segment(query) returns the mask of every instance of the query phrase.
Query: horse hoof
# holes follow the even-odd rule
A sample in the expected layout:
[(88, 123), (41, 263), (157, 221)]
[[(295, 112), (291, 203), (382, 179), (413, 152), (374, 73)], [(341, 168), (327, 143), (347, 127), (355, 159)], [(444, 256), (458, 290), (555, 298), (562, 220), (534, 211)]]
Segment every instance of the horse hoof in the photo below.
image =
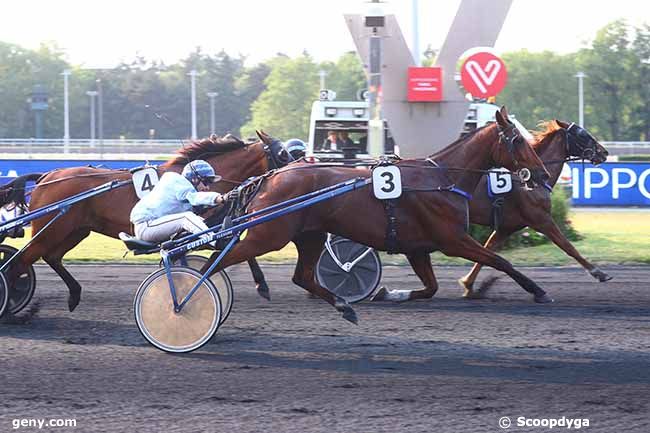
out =
[(544, 295), (536, 295), (534, 299), (536, 303), (546, 304), (547, 303), (553, 303), (554, 301), (553, 299), (546, 294), (542, 294)]
[(612, 277), (598, 268), (595, 268), (589, 273), (600, 282), (605, 282), (610, 280), (614, 277)]
[(348, 306), (344, 311), (343, 314), (343, 318), (356, 325), (358, 325), (358, 319), (356, 313), (352, 308)]
[(371, 301), (383, 301), (387, 300), (388, 290), (384, 287), (382, 287), (372, 296)]
[(73, 312), (78, 305), (80, 301), (80, 298), (75, 298), (69, 297), (68, 301), (69, 311), (72, 312)]
[(464, 293), (466, 293), (462, 296), (466, 297), (465, 295), (473, 290), (473, 283), (469, 284), (466, 283), (468, 282), (464, 279), (466, 278), (464, 277), (457, 280), (458, 284), (464, 289)]
[(469, 290), (466, 289), (463, 294), (463, 298), (468, 299), (484, 299), (485, 297), (485, 293), (481, 291), (477, 291)]
[(258, 284), (256, 287), (258, 294), (265, 299), (269, 301), (271, 300), (270, 295), (270, 291), (268, 285), (264, 284)]

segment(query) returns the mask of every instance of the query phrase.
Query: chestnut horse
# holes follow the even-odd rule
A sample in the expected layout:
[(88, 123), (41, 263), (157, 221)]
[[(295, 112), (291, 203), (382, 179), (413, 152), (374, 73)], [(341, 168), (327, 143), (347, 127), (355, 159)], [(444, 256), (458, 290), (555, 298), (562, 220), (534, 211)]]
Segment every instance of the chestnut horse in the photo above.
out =
[[(94, 231), (117, 239), (120, 232), (133, 233), (129, 215), (138, 198), (133, 187), (128, 185), (88, 199), (72, 206), (67, 213), (57, 220), (20, 255), (8, 275), (10, 288), (18, 275), (22, 275), (29, 265), (41, 258), (63, 279), (69, 290), (68, 306), (72, 312), (80, 302), (81, 286), (62, 264), (63, 256)], [(292, 160), (282, 143), (259, 131), (259, 141), (247, 144), (236, 138), (220, 138), (214, 135), (207, 139), (190, 143), (178, 151), (178, 155), (160, 166), (159, 171), (171, 171), (180, 172), (189, 161), (203, 159), (210, 163), (223, 179), (214, 186), (215, 191), (225, 192), (249, 177), (264, 174), (270, 169), (282, 167)], [(30, 200), (30, 209), (37, 209), (113, 180), (127, 180), (132, 177), (128, 170), (116, 170), (87, 167), (76, 167), (49, 172), (39, 180)], [(268, 292), (264, 276), (252, 257), (250, 263), (261, 295)], [(32, 233), (38, 233), (55, 215), (51, 214), (32, 222)]]
[[(490, 235), (484, 247), (496, 251), (510, 235), (526, 227), (530, 227), (546, 236), (567, 254), (576, 260), (595, 278), (601, 282), (608, 281), (611, 277), (585, 259), (562, 233), (553, 220), (551, 214), (551, 191), (540, 187), (532, 191), (527, 191), (514, 182), (512, 190), (504, 199), (502, 219), (497, 229)], [(535, 142), (531, 144), (551, 174), (548, 184), (551, 188), (556, 184), (565, 162), (570, 159), (585, 159), (596, 165), (606, 161), (608, 152), (596, 139), (583, 128), (577, 125), (555, 120), (543, 124), (544, 130), (535, 133)], [(491, 205), (487, 190), (487, 178), (483, 177), (474, 193), (470, 206), (470, 223), (490, 226), (491, 214)], [(482, 266), (477, 262), (466, 276), (462, 277), (459, 282), (465, 291), (464, 296), (469, 298), (481, 297), (482, 293), (473, 291), (473, 286)]]
[[(398, 237), (394, 243), (386, 236), (389, 225), (384, 203), (374, 197), (371, 188), (363, 188), (250, 228), (245, 238), (236, 244), (214, 271), (284, 247), (290, 240), (295, 243), (299, 255), (292, 282), (329, 302), (349, 321), (356, 323), (356, 314), (349, 304), (320, 285), (315, 278), (315, 269), (327, 231), (383, 251), (390, 249), (405, 254), (414, 270), (425, 286), (422, 290), (384, 290), (377, 295), (381, 299), (401, 301), (432, 297), (438, 288), (431, 264), (430, 253), (438, 250), (449, 256), (458, 256), (490, 266), (507, 273), (540, 303), (552, 301), (540, 287), (513, 267), (507, 260), (484, 248), (467, 234), (468, 223), (468, 198), (458, 191), (473, 191), (487, 169), (494, 166), (503, 166), (513, 171), (528, 167), (538, 182), (544, 182), (549, 176), (539, 158), (527, 142), (507, 119), (507, 111), (497, 112), (497, 123), (479, 129), (427, 159), (406, 159), (396, 163), (402, 174), (403, 193), (393, 209)], [(370, 169), (363, 167), (320, 167), (298, 162), (275, 172), (266, 179), (248, 207), (248, 211), (253, 211), (356, 177), (371, 177)], [(216, 252), (202, 270), (206, 271), (216, 257)]]

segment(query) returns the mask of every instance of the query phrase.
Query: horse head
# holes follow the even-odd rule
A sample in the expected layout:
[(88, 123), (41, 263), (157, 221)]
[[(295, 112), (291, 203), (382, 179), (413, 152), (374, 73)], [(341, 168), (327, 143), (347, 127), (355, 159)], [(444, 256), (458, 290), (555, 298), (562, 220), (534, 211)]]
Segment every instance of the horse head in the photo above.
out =
[(566, 131), (566, 153), (568, 157), (575, 157), (586, 160), (589, 160), (592, 164), (597, 165), (607, 160), (608, 152), (587, 130), (574, 123), (569, 124), (558, 120), (555, 122)]
[(496, 150), (492, 152), (493, 160), (496, 166), (503, 166), (510, 170), (518, 173), (522, 181), (527, 183), (531, 181), (538, 184), (542, 184), (546, 182), (550, 176), (543, 163), (529, 143), (522, 135), (514, 123), (509, 120), (507, 110), (504, 105), (500, 110), (496, 112), (496, 122), (499, 138)]
[(289, 163), (293, 161), (293, 158), (284, 145), (283, 142), (270, 136), (263, 131), (255, 131), (263, 144), (263, 148), (267, 156), (269, 167), (269, 169), (277, 169), (285, 166)]

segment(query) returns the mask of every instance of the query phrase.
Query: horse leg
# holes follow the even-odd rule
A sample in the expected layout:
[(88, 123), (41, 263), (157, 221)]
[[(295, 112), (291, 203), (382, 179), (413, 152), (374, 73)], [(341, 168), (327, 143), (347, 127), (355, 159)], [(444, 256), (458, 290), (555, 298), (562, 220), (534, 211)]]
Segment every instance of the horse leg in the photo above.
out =
[[(476, 292), (473, 290), (473, 286), (479, 273), (482, 268), (482, 264), (478, 263), (474, 263), (473, 267), (468, 274), (458, 280), (458, 282), (464, 290), (463, 297), (470, 299), (478, 299), (483, 297), (483, 295), (480, 291)], [(506, 232), (495, 229), (489, 237), (483, 247), (496, 252), (502, 246), (505, 241), (514, 231), (511, 230)]]
[(424, 285), (425, 287), (420, 290), (388, 290), (383, 286), (372, 299), (374, 301), (384, 300), (397, 301), (402, 301), (418, 299), (431, 299), (438, 290), (438, 285), (431, 264), (430, 255), (427, 253), (418, 253), (416, 254), (407, 254), (407, 257), (413, 269)]
[(459, 238), (450, 239), (439, 249), (446, 255), (460, 257), (492, 267), (507, 274), (525, 290), (534, 295), (535, 302), (542, 303), (554, 302), (536, 283), (535, 283), (520, 272), (514, 269), (511, 263), (502, 257), (483, 247), (479, 243), (466, 233)]
[(327, 235), (322, 232), (307, 232), (301, 234), (293, 240), (298, 252), (298, 259), (292, 280), (296, 284), (312, 294), (321, 298), (335, 307), (338, 311), (343, 313), (343, 318), (357, 325), (358, 320), (354, 309), (342, 298), (337, 296), (320, 285), (316, 278), (315, 269), (323, 247)]
[(81, 290), (82, 288), (78, 282), (67, 270), (63, 265), (62, 260), (65, 254), (77, 245), (90, 234), (90, 230), (82, 230), (80, 231), (75, 231), (65, 238), (63, 242), (59, 243), (56, 249), (48, 252), (43, 256), (44, 261), (62, 278), (69, 290), (68, 305), (70, 312), (74, 311), (80, 301)]
[(548, 238), (568, 255), (572, 257), (583, 266), (588, 273), (601, 282), (605, 282), (614, 278), (604, 272), (584, 258), (564, 235), (554, 221), (550, 220), (544, 224), (531, 226), (536, 230), (547, 236)]
[(247, 261), (249, 266), (255, 282), (257, 291), (260, 296), (270, 301), (270, 291), (266, 281), (263, 273), (257, 261), (254, 258)]

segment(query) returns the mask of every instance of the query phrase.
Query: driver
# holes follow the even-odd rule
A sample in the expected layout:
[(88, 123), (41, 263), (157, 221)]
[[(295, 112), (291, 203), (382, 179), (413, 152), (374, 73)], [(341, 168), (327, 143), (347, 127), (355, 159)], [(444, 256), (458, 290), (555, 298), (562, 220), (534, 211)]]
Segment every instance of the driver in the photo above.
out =
[(301, 140), (296, 138), (293, 138), (284, 143), (287, 150), (294, 160), (297, 160), (305, 156), (306, 152), (306, 147), (305, 143)]
[(130, 220), (134, 227), (135, 236), (141, 240), (154, 243), (158, 243), (168, 240), (175, 234), (183, 230), (192, 233), (198, 233), (209, 229), (202, 218), (191, 211), (193, 206), (214, 206), (224, 203), (223, 195), (217, 192), (209, 192), (209, 185), (220, 180), (221, 176), (217, 175), (210, 164), (202, 160), (195, 160), (186, 165), (180, 174), (168, 171), (161, 176), (160, 180), (151, 192), (139, 201), (131, 211)]

